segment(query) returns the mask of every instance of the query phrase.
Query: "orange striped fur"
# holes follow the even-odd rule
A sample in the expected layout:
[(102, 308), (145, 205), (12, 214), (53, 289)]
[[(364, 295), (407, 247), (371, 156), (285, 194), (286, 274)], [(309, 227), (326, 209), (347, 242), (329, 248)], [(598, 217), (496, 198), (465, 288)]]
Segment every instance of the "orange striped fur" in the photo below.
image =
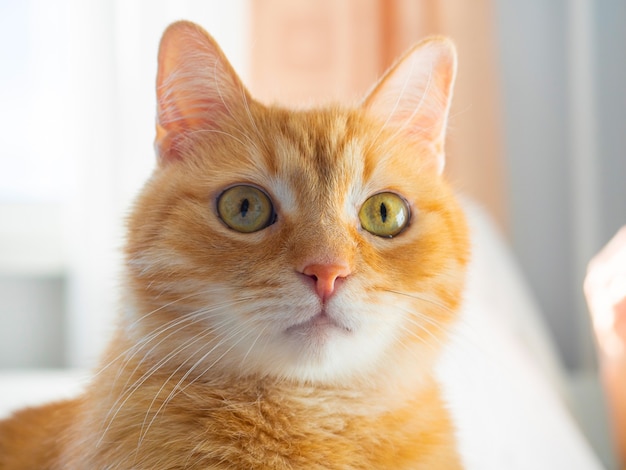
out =
[[(74, 400), (21, 411), (0, 424), (0, 469), (460, 469), (454, 427), (433, 375), (433, 366), (460, 305), (469, 248), (464, 217), (451, 189), (442, 178), (443, 142), (455, 68), (454, 48), (443, 38), (429, 39), (410, 50), (358, 107), (294, 111), (261, 105), (249, 96), (213, 39), (193, 23), (179, 22), (167, 29), (159, 53), (157, 148), (160, 162), (141, 194), (128, 221), (124, 302), (116, 335), (86, 393)], [(276, 219), (270, 225), (251, 234), (230, 229), (216, 204), (226, 189), (243, 184), (262, 190), (273, 204)], [(393, 238), (378, 237), (363, 228), (358, 214), (366, 199), (383, 191), (399, 195), (411, 214), (406, 228)], [(342, 266), (340, 274), (330, 276), (328, 298), (316, 294), (316, 284), (335, 266)], [(306, 269), (326, 268), (314, 276)]]

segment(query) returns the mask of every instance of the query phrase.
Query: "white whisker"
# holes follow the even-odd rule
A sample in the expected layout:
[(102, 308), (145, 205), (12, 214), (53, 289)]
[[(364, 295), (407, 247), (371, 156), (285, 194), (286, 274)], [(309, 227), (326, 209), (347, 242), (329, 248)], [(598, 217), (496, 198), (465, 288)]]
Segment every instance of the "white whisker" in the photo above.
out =
[(163, 384), (156, 394), (147, 410), (144, 421), (142, 425), (138, 446), (140, 446), (152, 425), (162, 410), (178, 392), (181, 386), (194, 371), (203, 362), (218, 348), (223, 344), (229, 342), (231, 339), (239, 336), (239, 339), (224, 352), (201, 374), (180, 390), (189, 386), (208, 371), (245, 338), (250, 334), (240, 335), (245, 325), (253, 320), (248, 321), (237, 325), (215, 345), (195, 362), (180, 379), (177, 384), (173, 386), (171, 391), (159, 407), (152, 417), (151, 421), (146, 425), (147, 419), (157, 399), (169, 381), (181, 370), (185, 363), (181, 364), (170, 376)]
[[(110, 408), (102, 423), (107, 423), (98, 443), (102, 441), (117, 415), (136, 391), (156, 372), (179, 354), (216, 331), (231, 320), (227, 318), (218, 323), (214, 323), (200, 335), (193, 336), (172, 350), (166, 355), (162, 357), (130, 385), (129, 380), (139, 369), (149, 355), (154, 350), (168, 338), (177, 335), (186, 328), (207, 319), (209, 314), (215, 315), (225, 308), (229, 308), (238, 303), (247, 302), (251, 298), (244, 298), (215, 305), (210, 308), (200, 309), (164, 325), (149, 336), (142, 343), (129, 348), (126, 352), (130, 357), (126, 357), (121, 370), (123, 370), (133, 357), (146, 346), (152, 345), (151, 349), (144, 353), (144, 357), (137, 364), (132, 373), (128, 374), (128, 379), (123, 388), (124, 392), (116, 400)], [(175, 326), (179, 327), (173, 330), (156, 344), (151, 344), (151, 341)]]

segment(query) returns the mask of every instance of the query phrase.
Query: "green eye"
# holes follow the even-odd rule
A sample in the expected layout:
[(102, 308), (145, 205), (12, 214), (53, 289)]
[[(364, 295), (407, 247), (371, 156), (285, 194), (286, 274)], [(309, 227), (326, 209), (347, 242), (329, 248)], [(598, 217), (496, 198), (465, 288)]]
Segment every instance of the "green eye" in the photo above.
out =
[(217, 202), (217, 207), (218, 215), (227, 226), (236, 231), (244, 233), (252, 233), (263, 229), (275, 222), (275, 216), (272, 204), (268, 196), (263, 191), (252, 186), (244, 185), (240, 185), (229, 188), (220, 195)]
[(362, 227), (369, 232), (377, 236), (390, 238), (396, 236), (407, 226), (409, 219), (409, 207), (403, 198), (391, 192), (383, 192), (374, 195), (365, 201), (359, 212), (359, 217)]

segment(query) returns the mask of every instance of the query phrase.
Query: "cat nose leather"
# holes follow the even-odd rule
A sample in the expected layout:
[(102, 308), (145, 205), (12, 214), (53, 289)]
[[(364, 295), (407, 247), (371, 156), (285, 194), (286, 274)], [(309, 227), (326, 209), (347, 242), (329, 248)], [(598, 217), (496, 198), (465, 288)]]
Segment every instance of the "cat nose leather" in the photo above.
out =
[(329, 299), (334, 292), (336, 287), (336, 282), (348, 276), (351, 272), (349, 266), (342, 264), (309, 264), (301, 272), (314, 280), (316, 285), (316, 291), (322, 302), (324, 302)]

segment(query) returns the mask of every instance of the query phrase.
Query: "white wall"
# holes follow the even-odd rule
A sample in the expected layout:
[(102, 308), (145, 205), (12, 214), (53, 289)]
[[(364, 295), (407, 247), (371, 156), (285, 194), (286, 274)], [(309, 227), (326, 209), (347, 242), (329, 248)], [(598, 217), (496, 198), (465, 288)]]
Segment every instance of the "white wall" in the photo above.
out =
[(557, 1), (531, 0), (520, 2), (498, 0), (496, 4), (505, 110), (505, 136), (511, 209), (513, 247), (546, 316), (568, 366), (589, 366), (593, 361), (593, 349), (582, 290), (586, 262), (626, 220), (626, 88), (626, 33), (623, 26), (626, 22), (626, 3), (616, 0), (597, 2), (590, 0)]
[(65, 364), (65, 352), (63, 346), (65, 342), (65, 323), (64, 278), (55, 276), (0, 276), (0, 294), (2, 313), (0, 317), (0, 368), (61, 367)]

